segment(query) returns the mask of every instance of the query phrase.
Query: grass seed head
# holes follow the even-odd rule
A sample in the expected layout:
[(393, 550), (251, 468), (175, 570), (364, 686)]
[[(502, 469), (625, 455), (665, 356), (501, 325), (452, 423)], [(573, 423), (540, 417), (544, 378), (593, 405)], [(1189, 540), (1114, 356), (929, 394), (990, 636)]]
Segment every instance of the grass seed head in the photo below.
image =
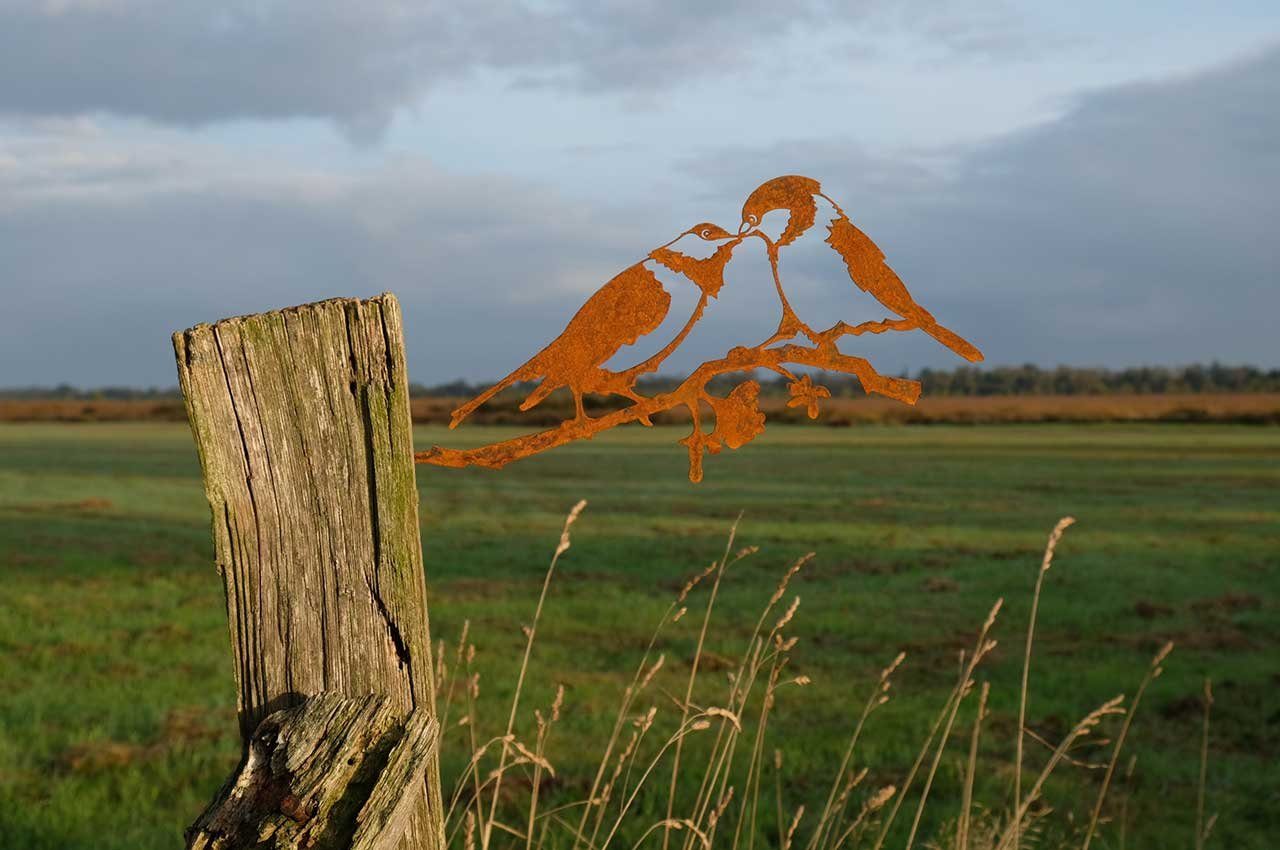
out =
[(888, 681), (892, 674), (899, 668), (906, 658), (906, 652), (899, 652), (898, 654), (888, 666), (882, 670), (879, 677), (881, 682), (885, 683), (886, 690), (888, 685)]
[(775, 633), (781, 631), (792, 619), (800, 603), (800, 597), (797, 595), (782, 616), (775, 625), (773, 630)]
[(734, 727), (737, 732), (742, 733), (742, 725), (737, 715), (727, 709), (719, 707), (709, 707), (702, 713), (709, 717), (719, 717), (725, 719)]
[(558, 557), (570, 548), (570, 528), (577, 519), (587, 504), (587, 500), (580, 500), (572, 508), (566, 518), (563, 528), (559, 543), (554, 553), (554, 557)]
[(783, 596), (790, 581), (808, 561), (814, 557), (816, 553), (810, 552), (802, 556), (793, 563), (784, 574), (769, 601), (768, 607), (771, 607), (779, 601)]
[(864, 807), (865, 811), (869, 813), (876, 811), (883, 807), (893, 797), (896, 792), (896, 787), (893, 785), (887, 785), (880, 789), (868, 799)]
[(1067, 516), (1059, 520), (1052, 531), (1048, 540), (1044, 554), (1041, 567), (1041, 572), (1048, 571), (1051, 565), (1056, 547), (1062, 537), (1065, 530), (1076, 522), (1075, 517)]
[(805, 808), (802, 804), (796, 811), (794, 816), (788, 829), (783, 844), (783, 850), (787, 850), (791, 845), (794, 836), (800, 822), (804, 814)]
[(663, 666), (665, 662), (665, 654), (662, 654), (652, 666), (644, 675), (639, 685), (638, 691), (642, 692), (646, 689), (658, 672)]

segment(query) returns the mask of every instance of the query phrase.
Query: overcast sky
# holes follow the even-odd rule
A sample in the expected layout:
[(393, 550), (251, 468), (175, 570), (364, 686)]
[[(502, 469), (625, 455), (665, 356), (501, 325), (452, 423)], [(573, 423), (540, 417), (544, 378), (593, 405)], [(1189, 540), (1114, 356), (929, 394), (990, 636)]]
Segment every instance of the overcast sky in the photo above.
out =
[[(0, 386), (69, 382), (80, 386), (175, 384), (169, 333), (199, 322), (324, 298), (395, 291), (405, 307), (411, 377), (423, 383), (501, 377), (547, 342), (592, 291), (653, 248), (702, 219), (736, 229), (743, 198), (761, 181), (786, 172), (813, 175), (883, 249), (922, 305), (985, 350), (989, 362), (1125, 366), (1215, 359), (1280, 367), (1280, 14), (1275, 0), (1252, 2), (814, 2), (517, 2), (400, 0), (0, 0)], [(756, 328), (777, 322), (759, 246), (743, 246), (709, 327), (673, 369), (758, 338)], [(822, 243), (789, 249), (781, 271), (814, 325), (884, 317), (856, 294)], [(853, 341), (887, 372), (961, 363), (926, 337), (915, 334)]]

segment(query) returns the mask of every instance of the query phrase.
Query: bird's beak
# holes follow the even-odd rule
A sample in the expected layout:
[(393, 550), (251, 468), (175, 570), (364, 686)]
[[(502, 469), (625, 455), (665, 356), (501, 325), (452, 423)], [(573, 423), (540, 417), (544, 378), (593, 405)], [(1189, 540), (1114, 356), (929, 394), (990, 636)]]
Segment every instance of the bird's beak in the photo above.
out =
[(750, 227), (750, 224), (744, 220), (741, 224), (738, 233), (739, 236), (743, 236)]
[(686, 236), (694, 232), (691, 228), (680, 234), (676, 237), (663, 245), (659, 248), (667, 248), (680, 240)]

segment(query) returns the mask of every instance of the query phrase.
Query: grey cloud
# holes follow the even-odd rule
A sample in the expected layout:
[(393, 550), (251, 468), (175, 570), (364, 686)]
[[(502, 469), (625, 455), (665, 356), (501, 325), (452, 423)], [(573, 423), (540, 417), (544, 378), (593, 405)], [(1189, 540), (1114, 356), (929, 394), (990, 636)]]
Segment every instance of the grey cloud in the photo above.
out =
[[(518, 6), (498, 2), (458, 4), (404, 4), (387, 0), (365, 3), (291, 1), (265, 4), (242, 0), (211, 4), (159, 0), (47, 3), (0, 0), (5, 26), (0, 29), (0, 109), (16, 113), (57, 115), (104, 111), (190, 125), (228, 118), (335, 117), (355, 133), (375, 133), (394, 109), (427, 80), (436, 82), (486, 62), (531, 60), (530, 46), (548, 38), (546, 22)], [(524, 33), (524, 40), (497, 44), (494, 32)]]
[[(769, 57), (787, 31), (847, 31), (851, 41), (861, 40), (902, 4), (811, 2), (788, 4), (765, 0), (689, 4), (684, 1), (524, 3), (507, 0), (471, 0), (465, 3), (405, 3), (398, 0), (282, 0), (267, 4), (246, 0), (206, 3), (165, 0), (0, 0), (0, 112), (30, 115), (70, 115), (106, 112), (188, 126), (229, 119), (319, 118), (336, 120), (356, 139), (376, 137), (396, 109), (431, 89), (483, 68), (506, 70), (528, 85), (551, 86), (588, 92), (655, 91), (711, 75), (734, 76)], [(970, 50), (975, 34), (959, 15), (939, 13), (928, 3), (910, 3), (893, 18), (958, 51)], [(987, 14), (979, 30), (986, 34), (1006, 32)]]
[(323, 298), (394, 290), (405, 304), (415, 376), (428, 381), (464, 376), (476, 379), (506, 372), (520, 354), (535, 352), (587, 294), (636, 258), (638, 245), (664, 242), (670, 235), (645, 232), (663, 217), (641, 209), (625, 212), (568, 200), (540, 186), (499, 178), (461, 178), (441, 173), (420, 159), (399, 160), (372, 174), (322, 178), (275, 163), (269, 172), (255, 173), (240, 161), (205, 158), (203, 149), (156, 151), (121, 174), (116, 144), (107, 140), (81, 154), (80, 172), (41, 179), (44, 162), (87, 150), (81, 137), (60, 152), (56, 135), (40, 135), (45, 160), (8, 155), (18, 165), (0, 166), (0, 280), (9, 308), (0, 312), (0, 386), (67, 381), (90, 385), (124, 382), (173, 383), (168, 333), (198, 322)]
[[(689, 222), (674, 222), (671, 208), (609, 208), (566, 197), (537, 183), (444, 174), (421, 159), (398, 159), (373, 172), (318, 174), (282, 161), (242, 157), (175, 132), (140, 144), (81, 122), (40, 122), (0, 134), (0, 283), (8, 308), (0, 312), (0, 386), (65, 380), (90, 385), (120, 382), (173, 383), (167, 333), (196, 322), (331, 296), (395, 290), (405, 302), (411, 370), (418, 380), (481, 379), (503, 374), (547, 341), (590, 291)], [(991, 362), (1162, 363), (1215, 358), (1280, 366), (1273, 318), (1280, 309), (1280, 247), (1274, 237), (1280, 190), (1280, 48), (1211, 73), (1088, 94), (1057, 121), (959, 153), (882, 157), (829, 141), (797, 141), (777, 148), (715, 152), (685, 167), (704, 186), (694, 207), (726, 225), (754, 184), (778, 173), (814, 174), (880, 244), (923, 304), (985, 349)], [(849, 315), (851, 288), (820, 241), (813, 256), (788, 247), (783, 272), (827, 317), (854, 320), (880, 315)], [(888, 371), (958, 362), (930, 341), (884, 336), (855, 347)], [(756, 248), (726, 288), (721, 310), (734, 334), (759, 312), (728, 300), (750, 286)]]
[[(720, 152), (685, 163), (689, 173), (702, 176), (726, 198), (743, 197), (759, 178), (792, 171), (814, 174), (884, 248), (891, 263), (936, 314), (976, 333), (992, 362), (1161, 363), (1213, 359), (1280, 365), (1273, 318), (1280, 310), (1280, 244), (1274, 236), (1280, 209), (1280, 46), (1233, 64), (1195, 75), (1118, 87), (1082, 96), (1059, 120), (953, 155), (895, 159), (871, 157), (831, 141), (804, 141), (762, 149)], [(947, 363), (945, 353), (897, 345), (887, 338), (878, 347), (917, 366)], [(817, 276), (832, 270), (797, 250), (794, 274)]]

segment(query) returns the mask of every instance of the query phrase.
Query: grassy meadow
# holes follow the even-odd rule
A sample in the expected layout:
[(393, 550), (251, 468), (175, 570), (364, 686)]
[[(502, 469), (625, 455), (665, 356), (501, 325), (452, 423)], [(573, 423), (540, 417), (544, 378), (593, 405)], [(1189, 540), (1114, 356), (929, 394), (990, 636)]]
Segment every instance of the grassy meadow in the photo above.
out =
[[(888, 703), (872, 716), (855, 759), (869, 768), (867, 790), (900, 780), (957, 677), (957, 661), (998, 596), (1006, 602), (992, 633), (999, 643), (977, 674), (992, 687), (974, 797), (993, 811), (1009, 806), (1023, 640), (1044, 538), (1060, 516), (1077, 516), (1045, 578), (1031, 678), (1028, 726), (1052, 744), (1105, 699), (1133, 691), (1164, 641), (1177, 644), (1135, 718), (1126, 752), (1138, 756), (1131, 778), (1118, 777), (1106, 815), (1126, 814), (1124, 847), (1193, 847), (1204, 677), (1215, 683), (1205, 809), (1219, 816), (1207, 846), (1269, 849), (1280, 826), (1280, 429), (1266, 425), (776, 426), (746, 448), (707, 458), (705, 483), (691, 486), (677, 428), (627, 428), (500, 471), (418, 468), (433, 636), (451, 646), (468, 620), (480, 678), (479, 738), (501, 734), (528, 621), (567, 510), (578, 499), (589, 500), (553, 580), (538, 634), (517, 731), (530, 738), (535, 706), (546, 712), (558, 682), (566, 686), (564, 713), (547, 751), (558, 772), (546, 795), (584, 795), (622, 694), (655, 626), (687, 578), (721, 556), (730, 527), (741, 512), (735, 545), (760, 547), (725, 574), (703, 656), (699, 702), (711, 705), (781, 575), (798, 556), (817, 553), (787, 588), (802, 599), (789, 632), (799, 637), (788, 672), (813, 682), (781, 693), (768, 727), (767, 751), (782, 750), (781, 808), (821, 805), (847, 736), (880, 671), (900, 650), (908, 653)], [(208, 514), (189, 433), (182, 423), (0, 424), (0, 849), (143, 850), (181, 846), (181, 833), (238, 762), (234, 693), (221, 582), (212, 564)], [(1112, 718), (1054, 774), (1040, 846), (1057, 847), (1087, 823), (1107, 749), (1117, 725)], [(639, 708), (672, 714), (672, 694), (682, 696), (706, 600), (704, 586), (689, 597), (690, 614), (662, 634), (666, 663)], [(937, 774), (924, 834), (942, 843), (959, 804), (974, 699), (969, 698)], [(514, 430), (483, 427), (451, 433), (435, 426), (418, 428), (417, 444), (506, 437)], [(454, 777), (471, 752), (465, 729), (452, 724), (445, 745), (445, 776)], [(765, 769), (764, 841), (776, 848), (773, 756)], [(1118, 849), (1121, 829), (1113, 818), (1092, 846)], [(1029, 739), (1026, 769), (1033, 777), (1049, 750)], [(661, 804), (640, 801), (645, 823), (663, 817)], [(699, 778), (680, 778), (691, 797)]]

